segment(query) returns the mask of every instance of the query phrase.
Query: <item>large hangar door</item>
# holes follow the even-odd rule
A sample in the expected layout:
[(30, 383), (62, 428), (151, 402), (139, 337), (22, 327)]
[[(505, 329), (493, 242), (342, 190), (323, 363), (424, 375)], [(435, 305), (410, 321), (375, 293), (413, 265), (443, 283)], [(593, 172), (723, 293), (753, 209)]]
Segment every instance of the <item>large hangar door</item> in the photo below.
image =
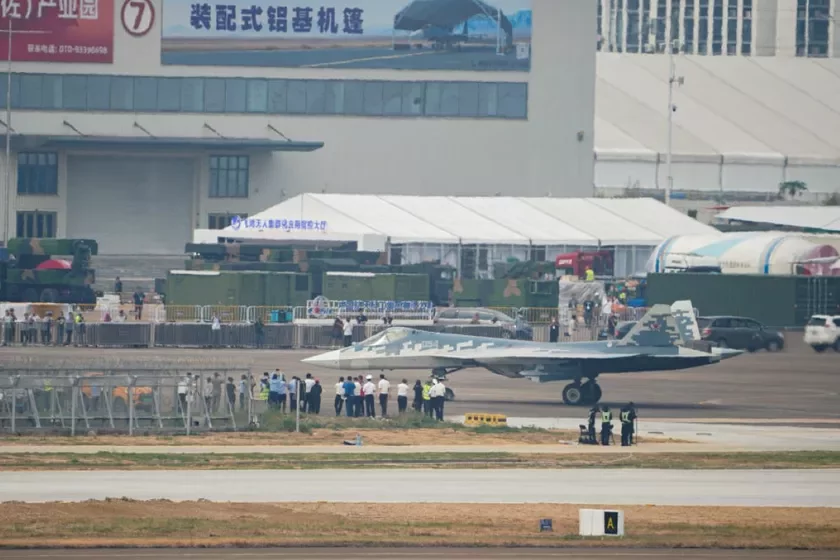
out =
[(114, 155), (110, 156), (68, 156), (67, 223), (68, 237), (97, 239), (101, 254), (122, 255), (180, 255), (192, 235), (190, 218), (192, 213), (195, 160), (183, 158), (163, 158)]

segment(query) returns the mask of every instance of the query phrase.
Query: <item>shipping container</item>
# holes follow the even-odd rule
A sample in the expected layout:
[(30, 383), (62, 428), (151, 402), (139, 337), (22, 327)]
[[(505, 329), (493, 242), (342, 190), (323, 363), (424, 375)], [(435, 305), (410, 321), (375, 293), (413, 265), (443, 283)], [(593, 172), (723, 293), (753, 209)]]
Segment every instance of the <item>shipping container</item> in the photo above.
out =
[(219, 271), (170, 271), (167, 280), (167, 304), (174, 306), (210, 305), (235, 306), (303, 306), (310, 297), (310, 284), (309, 275), (297, 273), (246, 271), (235, 272)]
[(659, 303), (670, 304), (677, 300), (690, 299), (701, 315), (731, 315), (751, 317), (769, 326), (784, 327), (804, 326), (812, 314), (834, 314), (840, 312), (840, 277), (701, 274), (683, 273), (677, 274), (648, 274), (646, 294), (648, 306)]
[(430, 291), (429, 276), (422, 274), (378, 274), (370, 272), (325, 272), (322, 278), (323, 296), (329, 300), (336, 301), (361, 300), (366, 301), (430, 301)]

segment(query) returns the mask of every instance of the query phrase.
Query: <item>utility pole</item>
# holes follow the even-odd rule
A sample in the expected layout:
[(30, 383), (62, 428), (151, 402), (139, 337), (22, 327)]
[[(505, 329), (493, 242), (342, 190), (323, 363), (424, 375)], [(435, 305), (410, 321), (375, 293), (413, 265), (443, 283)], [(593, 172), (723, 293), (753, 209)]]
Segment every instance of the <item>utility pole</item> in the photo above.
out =
[(3, 241), (6, 246), (10, 238), (11, 178), (11, 100), (12, 78), (12, 17), (8, 18), (7, 69), (6, 115), (5, 124), (6, 131), (5, 138), (6, 142), (5, 151), (5, 178), (4, 182), (5, 198), (5, 204), (3, 210)]

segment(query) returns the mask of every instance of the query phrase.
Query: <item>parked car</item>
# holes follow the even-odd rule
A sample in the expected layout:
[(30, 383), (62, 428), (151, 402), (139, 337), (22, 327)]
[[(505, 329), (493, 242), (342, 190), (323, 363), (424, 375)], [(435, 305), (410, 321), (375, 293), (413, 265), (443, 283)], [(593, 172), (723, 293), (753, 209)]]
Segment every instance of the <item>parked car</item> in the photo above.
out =
[(829, 348), (833, 347), (835, 351), (840, 352), (840, 315), (833, 316), (823, 315), (814, 315), (810, 319), (805, 329), (804, 341), (812, 347), (816, 352), (822, 352)]
[(773, 352), (784, 348), (784, 335), (780, 332), (766, 327), (754, 319), (734, 316), (698, 317), (698, 326), (700, 330), (702, 339), (710, 342), (721, 348), (743, 349), (752, 352), (763, 349)]
[(513, 318), (501, 312), (492, 309), (472, 307), (457, 307), (453, 308), (446, 308), (437, 313), (434, 319), (435, 323), (446, 326), (478, 324), (488, 326), (498, 325), (502, 327), (502, 337), (510, 339), (533, 340), (533, 328), (524, 318), (520, 317)]
[(621, 339), (628, 334), (630, 330), (634, 327), (637, 321), (625, 321), (617, 323), (613, 333), (608, 333), (608, 329), (602, 329), (599, 333), (599, 340), (607, 340), (611, 338), (617, 340)]

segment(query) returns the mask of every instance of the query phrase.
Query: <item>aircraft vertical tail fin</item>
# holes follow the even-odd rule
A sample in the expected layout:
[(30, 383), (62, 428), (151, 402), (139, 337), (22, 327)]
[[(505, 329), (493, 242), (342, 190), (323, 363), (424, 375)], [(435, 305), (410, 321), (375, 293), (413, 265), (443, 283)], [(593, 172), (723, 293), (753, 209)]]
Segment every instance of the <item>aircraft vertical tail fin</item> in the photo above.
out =
[(654, 347), (687, 346), (701, 338), (694, 311), (691, 301), (677, 301), (671, 306), (664, 304), (658, 304), (651, 307), (645, 315), (616, 345), (622, 346), (650, 346)]

